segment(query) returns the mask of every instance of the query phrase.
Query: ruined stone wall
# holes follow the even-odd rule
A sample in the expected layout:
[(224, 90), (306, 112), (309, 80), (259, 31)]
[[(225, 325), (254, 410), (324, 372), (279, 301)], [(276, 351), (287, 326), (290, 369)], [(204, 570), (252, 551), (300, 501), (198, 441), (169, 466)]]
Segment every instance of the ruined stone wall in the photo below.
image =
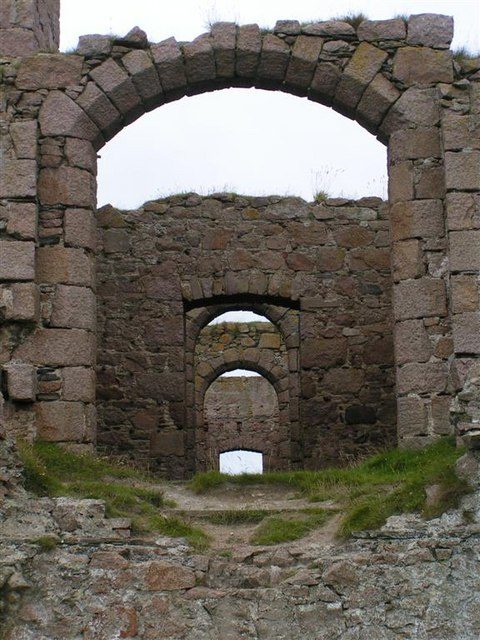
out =
[(2, 0), (0, 7), (0, 53), (5, 56), (17, 56), (22, 57), (34, 52), (41, 51), (53, 52), (58, 50), (60, 33), (59, 32), (60, 0)]
[[(203, 394), (216, 375), (256, 353), (254, 348), (240, 352), (226, 344), (218, 346), (214, 363), (193, 363), (196, 346), (204, 321), (199, 321), (198, 333), (191, 335), (184, 327), (188, 304), (220, 312), (243, 307), (267, 315), (276, 309), (279, 317), (274, 321), (289, 353), (286, 375), (258, 353), (252, 367), (281, 381), (279, 401), (296, 409), (298, 417), (293, 439), (303, 447), (299, 463), (314, 467), (335, 463), (394, 441), (395, 427), (389, 222), (385, 204), (374, 198), (353, 202), (341, 199), (309, 204), (297, 198), (257, 198), (223, 194), (204, 198), (191, 194), (148, 203), (138, 210), (123, 212), (108, 206), (99, 211), (97, 295), (98, 299), (98, 376), (99, 442), (111, 451), (163, 466), (162, 452), (168, 451), (177, 470), (182, 461), (185, 432), (195, 427), (185, 418), (185, 382), (190, 362), (203, 380), (191, 402), (203, 413)], [(262, 311), (262, 304), (270, 305), (270, 311)]]
[(289, 466), (289, 448), (284, 445), (289, 441), (288, 424), (280, 425), (277, 395), (273, 386), (263, 376), (219, 377), (209, 388), (205, 396), (204, 417), (206, 432), (206, 448), (211, 468), (218, 468), (218, 458), (220, 453), (236, 449), (261, 452), (263, 457), (264, 470), (278, 470)]

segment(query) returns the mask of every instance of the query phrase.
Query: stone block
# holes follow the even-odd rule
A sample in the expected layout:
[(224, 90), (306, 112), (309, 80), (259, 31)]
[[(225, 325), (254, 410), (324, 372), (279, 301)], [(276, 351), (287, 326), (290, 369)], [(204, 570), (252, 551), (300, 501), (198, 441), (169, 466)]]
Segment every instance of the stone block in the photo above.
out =
[(306, 91), (309, 87), (313, 77), (318, 59), (323, 43), (323, 39), (310, 36), (298, 36), (295, 42), (286, 75), (286, 83), (291, 86), (302, 89)]
[(275, 34), (280, 33), (286, 35), (299, 35), (301, 32), (301, 26), (299, 21), (295, 20), (277, 20), (273, 30)]
[(99, 139), (100, 135), (99, 129), (83, 110), (80, 106), (64, 93), (59, 91), (51, 91), (48, 95), (41, 108), (39, 114), (39, 122), (41, 131), (43, 136), (66, 136), (93, 141)]
[(78, 86), (81, 80), (83, 60), (82, 56), (61, 54), (39, 53), (34, 56), (24, 59), (20, 66), (16, 80), (16, 87), (23, 90), (54, 89), (65, 88), (71, 86)]
[(480, 194), (458, 193), (448, 193), (446, 196), (446, 206), (448, 226), (449, 230), (473, 229), (480, 228)]
[(392, 243), (392, 268), (394, 280), (398, 282), (412, 278), (417, 278), (425, 274), (425, 269), (421, 244), (419, 240), (415, 239)]
[(318, 62), (311, 84), (311, 98), (313, 99), (320, 98), (323, 104), (330, 105), (333, 101), (335, 91), (341, 76), (341, 71), (337, 66), (332, 63), (326, 62)]
[(286, 72), (289, 61), (290, 53), (290, 48), (283, 40), (272, 34), (266, 34), (263, 38), (259, 64), (258, 69), (258, 77), (265, 80), (279, 82), (285, 79)]
[(87, 140), (83, 140), (75, 138), (68, 137), (65, 142), (65, 155), (69, 165), (87, 170), (95, 176), (97, 173), (97, 158), (95, 149), (91, 143)]
[(394, 165), (390, 164), (388, 169), (389, 177), (388, 185), (389, 197), (389, 201), (393, 204), (402, 201), (408, 201), (414, 199), (414, 174), (412, 162), (401, 162)]
[(95, 372), (93, 368), (83, 367), (66, 367), (62, 369), (63, 389), (62, 398), (66, 401), (71, 401), (94, 402), (96, 389), (95, 382)]
[(37, 251), (37, 282), (42, 283), (78, 285), (92, 287), (95, 279), (94, 266), (91, 256), (81, 249), (69, 248), (61, 246), (46, 246), (40, 247)]
[(120, 113), (103, 92), (97, 86), (94, 82), (88, 82), (83, 91), (75, 101), (85, 112), (94, 123), (98, 126), (102, 133), (106, 138), (110, 138), (123, 127), (122, 117)]
[(381, 73), (377, 73), (364, 92), (358, 105), (356, 111), (358, 122), (370, 130), (374, 130), (382, 121), (385, 115), (394, 102), (399, 98), (400, 93), (396, 87)]
[(181, 565), (174, 564), (163, 561), (155, 561), (147, 564), (145, 574), (145, 587), (147, 591), (172, 591), (176, 590), (189, 589), (195, 586), (196, 580), (195, 573), (190, 569)]
[(356, 225), (345, 225), (337, 228), (333, 235), (338, 246), (342, 247), (351, 248), (362, 247), (371, 244), (374, 238), (374, 233), (372, 230)]
[(62, 166), (58, 168), (45, 168), (40, 171), (38, 190), (40, 201), (45, 205), (54, 205), (61, 204), (69, 206), (86, 207), (93, 207), (95, 204), (95, 191), (96, 187), (94, 177), (88, 172), (84, 170), (76, 168)]
[(414, 200), (412, 201), (398, 202), (392, 205), (390, 210), (391, 216), (392, 241), (414, 238), (438, 238), (445, 235), (443, 207), (441, 200)]
[(30, 321), (34, 321), (38, 319), (39, 311), (39, 298), (37, 286), (32, 282), (26, 283), (15, 283), (9, 286), (9, 304), (6, 305), (5, 316), (7, 320)]
[(22, 57), (30, 53), (34, 53), (38, 48), (38, 42), (32, 30), (20, 28), (10, 28), (8, 29), (0, 29), (0, 51), (2, 56)]
[(305, 338), (302, 343), (301, 356), (301, 366), (307, 368), (332, 367), (330, 366), (341, 365), (345, 363), (347, 354), (347, 340), (344, 338)]
[(375, 21), (373, 20), (365, 20), (357, 27), (357, 34), (360, 41), (364, 40), (371, 42), (390, 40), (403, 40), (406, 36), (406, 26), (404, 22), (400, 17), (396, 19), (382, 20)]
[(426, 163), (415, 167), (415, 199), (443, 199), (445, 196), (445, 176), (443, 166), (431, 165), (428, 160)]
[(37, 206), (33, 203), (23, 203), (11, 202), (7, 204), (7, 233), (23, 240), (35, 239), (37, 231)]
[(108, 229), (103, 232), (104, 251), (107, 253), (128, 252), (130, 248), (129, 236), (127, 231), (123, 229)]
[(377, 271), (390, 271), (390, 262), (391, 260), (390, 249), (386, 248), (368, 247), (362, 247), (353, 249), (349, 252), (348, 259), (349, 266), (352, 271), (363, 271), (373, 269)]
[(175, 431), (168, 431), (153, 433), (150, 440), (151, 452), (153, 455), (168, 456), (182, 456), (185, 454), (184, 435), (183, 431)]
[(237, 35), (236, 50), (236, 74), (240, 77), (254, 77), (258, 66), (262, 44), (262, 38), (260, 28), (255, 24), (239, 26)]
[(444, 147), (446, 151), (460, 151), (466, 148), (480, 149), (480, 119), (474, 115), (463, 115), (447, 113), (442, 119), (442, 127)]
[(92, 290), (85, 287), (58, 285), (56, 288), (50, 321), (52, 327), (79, 328), (94, 331), (96, 326), (96, 299)]
[(453, 433), (454, 429), (453, 423), (451, 418), (450, 407), (452, 400), (451, 396), (434, 396), (431, 401), (432, 419), (432, 429), (434, 434), (441, 435), (450, 435)]
[(144, 108), (135, 86), (127, 73), (113, 59), (109, 58), (99, 66), (95, 67), (89, 74), (96, 83), (106, 94), (118, 110), (123, 116), (127, 123), (131, 122), (144, 112)]
[(235, 52), (237, 27), (235, 23), (223, 22), (219, 22), (212, 25), (211, 30), (212, 44), (215, 56), (216, 74), (217, 78), (233, 78), (235, 75)]
[(258, 345), (258, 349), (270, 349), (277, 350), (281, 348), (281, 338), (280, 334), (276, 333), (263, 333), (260, 338)]
[(105, 56), (110, 54), (113, 45), (111, 36), (98, 34), (87, 34), (79, 37), (76, 52), (80, 55), (87, 57)]
[(431, 362), (429, 363), (410, 363), (398, 368), (396, 377), (397, 383), (397, 393), (401, 394), (414, 393), (418, 394), (439, 393), (444, 392), (447, 384), (447, 374), (446, 365), (442, 362)]
[(91, 210), (87, 209), (66, 209), (64, 216), (64, 238), (66, 246), (86, 248), (94, 251), (96, 246), (96, 229), (95, 218)]
[(439, 128), (435, 127), (423, 128), (400, 130), (393, 133), (390, 139), (389, 148), (389, 159), (394, 162), (400, 160), (411, 160), (434, 157), (438, 159), (441, 155)]
[(399, 129), (406, 129), (413, 125), (422, 126), (430, 126), (437, 125), (440, 119), (440, 112), (436, 89), (430, 88), (423, 88), (411, 87), (402, 94), (389, 111), (382, 123), (380, 127), (380, 134), (387, 139), (391, 133)]
[(151, 51), (153, 58), (160, 80), (164, 92), (178, 91), (186, 88), (187, 83), (182, 52), (176, 40), (173, 37), (151, 46)]
[(85, 405), (79, 402), (52, 401), (54, 402), (39, 402), (35, 404), (37, 431), (39, 439), (52, 442), (68, 442), (75, 441), (80, 442), (84, 439), (87, 427)]
[(452, 309), (453, 313), (458, 313), (476, 311), (480, 308), (479, 285), (478, 276), (474, 275), (453, 275), (450, 280)]
[(461, 152), (445, 152), (445, 166), (446, 186), (447, 190), (455, 190), (476, 191), (480, 190), (480, 151), (476, 150), (469, 150)]
[(480, 270), (480, 230), (467, 230), (463, 231), (451, 231), (449, 234), (450, 256), (450, 268), (452, 272), (467, 271), (476, 271)]
[(216, 69), (213, 48), (209, 38), (201, 36), (190, 43), (184, 44), (182, 48), (183, 49), (185, 65), (185, 72), (188, 83), (194, 84), (212, 81), (216, 78)]
[(342, 368), (334, 368), (327, 371), (322, 381), (322, 387), (328, 392), (338, 395), (345, 394), (358, 393), (364, 384), (365, 378), (364, 370), (348, 367)]
[(321, 272), (336, 271), (342, 269), (346, 253), (344, 248), (330, 247), (322, 247), (318, 249), (317, 258), (317, 267)]
[(93, 334), (84, 330), (76, 329), (67, 329), (44, 328), (36, 330), (26, 338), (25, 342), (17, 348), (13, 357), (38, 365), (67, 366), (92, 366), (95, 361), (95, 338)]
[(336, 105), (346, 112), (353, 112), (357, 106), (368, 84), (372, 81), (387, 57), (387, 53), (376, 47), (366, 42), (360, 43), (345, 69), (335, 92), (334, 103)]
[(397, 283), (394, 287), (394, 316), (397, 321), (409, 319), (440, 316), (445, 316), (447, 312), (446, 301), (445, 284), (443, 280), (426, 277), (415, 279)]
[(427, 332), (424, 326), (423, 320), (409, 320), (402, 322), (396, 323), (394, 330), (395, 360), (398, 365), (404, 364), (410, 362), (428, 362), (433, 352), (433, 347)]
[(10, 400), (19, 401), (33, 402), (36, 396), (37, 384), (36, 368), (30, 364), (26, 364), (11, 362), (5, 366), (7, 377), (7, 389)]
[(454, 349), (456, 354), (480, 354), (480, 311), (466, 312), (454, 315), (452, 320)]
[(19, 160), (2, 160), (0, 166), (0, 198), (30, 198), (36, 196), (37, 168), (37, 164), (35, 160), (21, 159)]
[(439, 83), (440, 82), (449, 83), (453, 82), (453, 62), (451, 52), (447, 51), (434, 50), (429, 48), (409, 47), (403, 47), (398, 49), (394, 59), (393, 70), (394, 77), (402, 82), (406, 85), (413, 85), (422, 86)]
[(345, 36), (355, 36), (356, 34), (354, 27), (345, 21), (337, 20), (327, 20), (329, 21), (317, 22), (312, 22), (302, 26), (302, 33), (314, 36), (325, 36), (332, 37), (336, 36), (340, 37)]
[(34, 119), (30, 121), (27, 120), (23, 121), (18, 121), (11, 124), (9, 130), (17, 159), (36, 159), (37, 149), (37, 123)]
[(397, 427), (399, 439), (405, 436), (427, 435), (429, 430), (428, 425), (428, 420), (427, 405), (423, 399), (418, 397), (408, 396), (410, 397), (399, 397), (397, 400)]
[(0, 280), (33, 280), (35, 277), (35, 245), (33, 242), (21, 241), (15, 241), (0, 241)]
[(408, 21), (407, 43), (412, 44), (444, 49), (448, 49), (452, 40), (454, 24), (452, 16), (426, 13), (425, 14), (411, 15)]
[(160, 103), (163, 92), (157, 72), (152, 59), (146, 51), (140, 49), (136, 49), (126, 54), (122, 59), (122, 64), (129, 73), (138, 92), (145, 106), (148, 108)]

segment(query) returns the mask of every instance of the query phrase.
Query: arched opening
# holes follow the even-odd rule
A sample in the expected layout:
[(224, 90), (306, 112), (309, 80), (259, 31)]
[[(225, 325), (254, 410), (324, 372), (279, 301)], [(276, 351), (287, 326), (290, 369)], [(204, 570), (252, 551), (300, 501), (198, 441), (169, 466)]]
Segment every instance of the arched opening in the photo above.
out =
[(257, 474), (262, 474), (264, 467), (263, 461), (265, 455), (261, 452), (239, 449), (237, 450), (221, 452), (219, 456), (219, 471), (222, 473), (232, 475), (237, 475), (246, 473)]
[[(205, 392), (203, 404), (203, 432), (205, 455), (205, 465), (207, 469), (218, 469), (222, 460), (220, 453), (228, 451), (255, 451), (261, 454), (262, 468), (272, 470), (288, 467), (289, 460), (285, 460), (288, 446), (288, 425), (284, 423), (284, 418), (281, 414), (277, 392), (272, 383), (256, 371), (250, 370), (233, 369), (216, 377)], [(233, 454), (228, 462), (236, 464), (237, 474), (243, 471), (243, 457), (237, 458)], [(242, 375), (247, 371), (256, 375)], [(231, 372), (235, 375), (225, 375)]]

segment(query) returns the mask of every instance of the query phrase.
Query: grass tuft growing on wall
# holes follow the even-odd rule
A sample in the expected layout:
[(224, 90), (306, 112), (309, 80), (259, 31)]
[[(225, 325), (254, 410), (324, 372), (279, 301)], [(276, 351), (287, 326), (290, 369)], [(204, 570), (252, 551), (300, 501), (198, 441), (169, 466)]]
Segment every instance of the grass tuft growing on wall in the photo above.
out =
[(338, 16), (333, 17), (332, 20), (344, 22), (349, 24), (356, 29), (357, 29), (360, 24), (364, 21), (369, 19), (367, 15), (362, 12), (349, 12), (349, 13)]
[[(389, 516), (410, 512), (419, 512), (429, 518), (440, 515), (448, 509), (457, 506), (461, 497), (470, 491), (469, 486), (455, 474), (455, 462), (464, 451), (456, 447), (453, 438), (444, 438), (422, 450), (407, 450), (393, 449), (370, 457), (355, 465), (345, 468), (330, 468), (319, 471), (274, 472), (262, 474), (225, 475), (214, 471), (196, 475), (189, 485), (196, 493), (203, 493), (227, 484), (242, 486), (259, 484), (268, 485), (281, 485), (297, 490), (299, 494), (315, 502), (332, 500), (343, 515), (339, 533), (346, 537), (355, 532), (377, 528), (383, 525)], [(436, 488), (434, 500), (427, 500), (426, 489), (434, 484)]]
[(132, 530), (137, 533), (156, 533), (173, 537), (185, 537), (195, 548), (205, 548), (208, 543), (208, 538), (202, 531), (188, 525), (177, 518), (165, 517), (160, 510), (163, 506), (173, 506), (165, 500), (163, 494), (159, 489), (148, 485), (156, 480), (145, 473), (125, 465), (113, 464), (106, 459), (89, 454), (79, 455), (65, 450), (53, 443), (39, 442), (32, 445), (19, 441), (18, 448), (23, 467), (24, 487), (37, 495), (51, 497), (68, 496), (80, 498), (100, 499), (105, 501), (107, 517), (123, 517), (130, 518), (132, 522)]

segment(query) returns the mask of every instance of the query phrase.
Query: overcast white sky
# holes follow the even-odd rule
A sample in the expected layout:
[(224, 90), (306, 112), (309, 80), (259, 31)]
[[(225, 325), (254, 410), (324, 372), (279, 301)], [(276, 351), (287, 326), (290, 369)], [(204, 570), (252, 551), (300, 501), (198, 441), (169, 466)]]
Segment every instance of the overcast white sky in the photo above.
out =
[[(317, 190), (326, 190), (332, 194), (359, 197), (366, 195), (386, 195), (386, 156), (384, 146), (357, 124), (323, 106), (284, 93), (239, 89), (231, 89), (184, 99), (161, 107), (141, 118), (121, 132), (101, 150), (99, 169), (99, 205), (109, 202), (125, 208), (135, 207), (149, 199), (177, 192), (194, 190), (203, 193), (221, 190), (250, 194), (295, 194), (311, 200)], [(373, 19), (384, 19), (395, 15), (428, 12), (444, 13), (455, 17), (455, 46), (465, 45), (473, 50), (479, 50), (480, 2), (475, 0), (338, 0), (334, 3), (305, 0), (180, 0), (171, 3), (153, 0), (61, 0), (62, 10), (61, 28), (63, 49), (75, 48), (80, 34), (95, 33), (116, 33), (124, 35), (136, 24), (144, 29), (151, 41), (159, 41), (173, 35), (179, 40), (190, 40), (205, 31), (208, 21), (231, 20), (241, 23), (257, 22), (262, 26), (273, 26), (277, 19), (319, 20), (346, 13), (362, 11)]]

